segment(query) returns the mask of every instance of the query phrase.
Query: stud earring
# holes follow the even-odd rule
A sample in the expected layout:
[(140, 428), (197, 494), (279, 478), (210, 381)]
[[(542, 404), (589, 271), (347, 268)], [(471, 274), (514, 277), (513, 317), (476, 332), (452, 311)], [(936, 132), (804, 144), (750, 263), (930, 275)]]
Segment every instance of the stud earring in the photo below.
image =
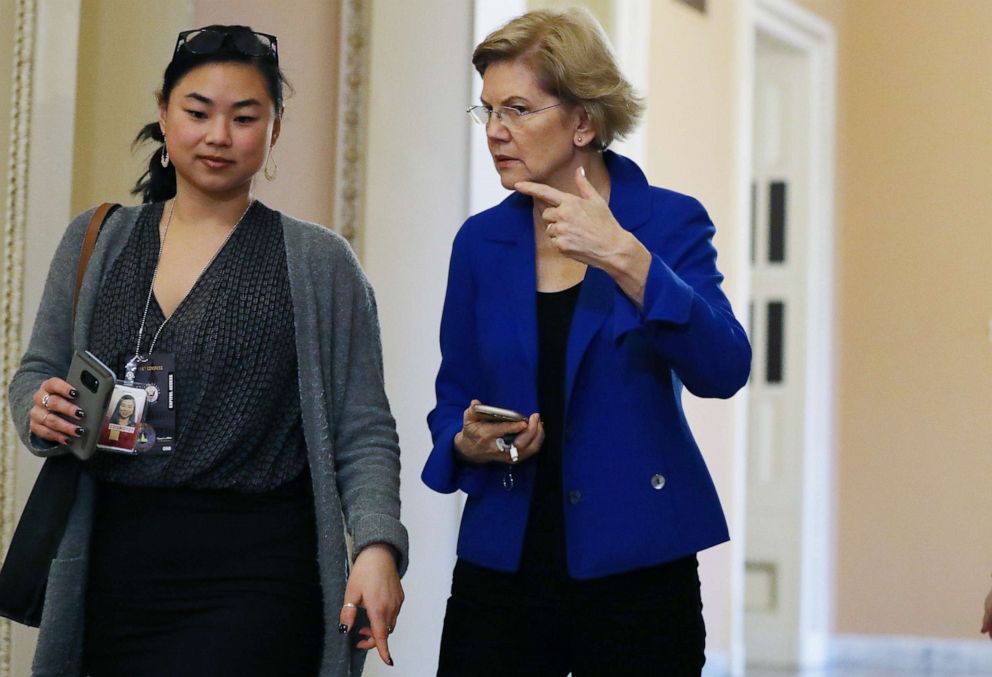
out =
[(579, 135), (576, 139), (576, 143), (580, 145), (582, 144), (583, 138), (580, 136)]
[(161, 153), (160, 163), (163, 168), (168, 168), (170, 160), (167, 147), (165, 142), (165, 138), (163, 134), (163, 143)]
[(273, 157), (271, 148), (267, 158), (264, 169), (264, 175), (267, 180), (271, 182), (276, 179), (278, 172), (278, 167)]

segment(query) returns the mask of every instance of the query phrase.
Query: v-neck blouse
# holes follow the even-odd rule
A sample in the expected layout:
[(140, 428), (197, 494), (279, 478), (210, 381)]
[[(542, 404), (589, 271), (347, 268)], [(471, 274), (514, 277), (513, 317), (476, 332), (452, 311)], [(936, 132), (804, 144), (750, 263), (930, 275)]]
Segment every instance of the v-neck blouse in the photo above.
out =
[[(302, 429), (293, 313), (280, 214), (257, 202), (248, 211), (239, 226), (172, 315), (159, 337), (154, 351), (173, 353), (175, 362), (176, 443), (174, 453), (130, 456), (100, 451), (86, 466), (97, 479), (135, 486), (228, 489), (254, 493), (270, 491), (299, 475), (307, 461)], [(91, 325), (90, 350), (122, 377), (125, 363), (133, 355), (141, 318), (159, 252), (159, 226), (164, 203), (145, 205), (123, 250), (102, 282)], [(151, 339), (166, 318), (153, 295), (142, 340), (141, 353), (147, 353)], [(95, 414), (87, 424), (97, 424)]]

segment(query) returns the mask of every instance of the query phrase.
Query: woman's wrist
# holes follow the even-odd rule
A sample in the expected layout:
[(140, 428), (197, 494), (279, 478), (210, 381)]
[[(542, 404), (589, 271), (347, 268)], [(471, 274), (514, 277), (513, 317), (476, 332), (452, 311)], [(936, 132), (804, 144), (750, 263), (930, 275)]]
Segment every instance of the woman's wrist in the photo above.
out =
[(620, 245), (608, 258), (604, 267), (605, 272), (611, 276), (625, 294), (640, 307), (643, 307), (645, 287), (652, 260), (651, 254), (639, 240), (628, 232), (624, 231)]
[(356, 556), (356, 562), (361, 555), (370, 554), (374, 556), (389, 557), (394, 565), (398, 567), (400, 560), (400, 555), (397, 549), (391, 544), (384, 542), (374, 542), (366, 545)]

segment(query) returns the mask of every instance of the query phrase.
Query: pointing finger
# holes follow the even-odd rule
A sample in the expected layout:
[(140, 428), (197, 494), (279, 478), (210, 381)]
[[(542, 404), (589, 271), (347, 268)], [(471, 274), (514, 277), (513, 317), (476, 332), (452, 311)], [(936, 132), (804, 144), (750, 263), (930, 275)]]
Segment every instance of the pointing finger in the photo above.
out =
[(585, 172), (584, 167), (580, 166), (576, 169), (575, 181), (581, 197), (585, 199), (602, 198), (598, 192), (588, 179)]
[(554, 206), (559, 206), (568, 194), (544, 184), (526, 181), (515, 183), (514, 189), (523, 194), (540, 199)]

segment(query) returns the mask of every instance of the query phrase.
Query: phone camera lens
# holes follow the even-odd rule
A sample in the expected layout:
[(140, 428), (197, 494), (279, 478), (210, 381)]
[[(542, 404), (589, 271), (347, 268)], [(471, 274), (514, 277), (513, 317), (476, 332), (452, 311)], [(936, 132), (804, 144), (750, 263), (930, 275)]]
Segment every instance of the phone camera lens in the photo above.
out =
[(81, 376), (82, 385), (95, 394), (99, 387), (99, 380), (90, 372), (83, 369)]

